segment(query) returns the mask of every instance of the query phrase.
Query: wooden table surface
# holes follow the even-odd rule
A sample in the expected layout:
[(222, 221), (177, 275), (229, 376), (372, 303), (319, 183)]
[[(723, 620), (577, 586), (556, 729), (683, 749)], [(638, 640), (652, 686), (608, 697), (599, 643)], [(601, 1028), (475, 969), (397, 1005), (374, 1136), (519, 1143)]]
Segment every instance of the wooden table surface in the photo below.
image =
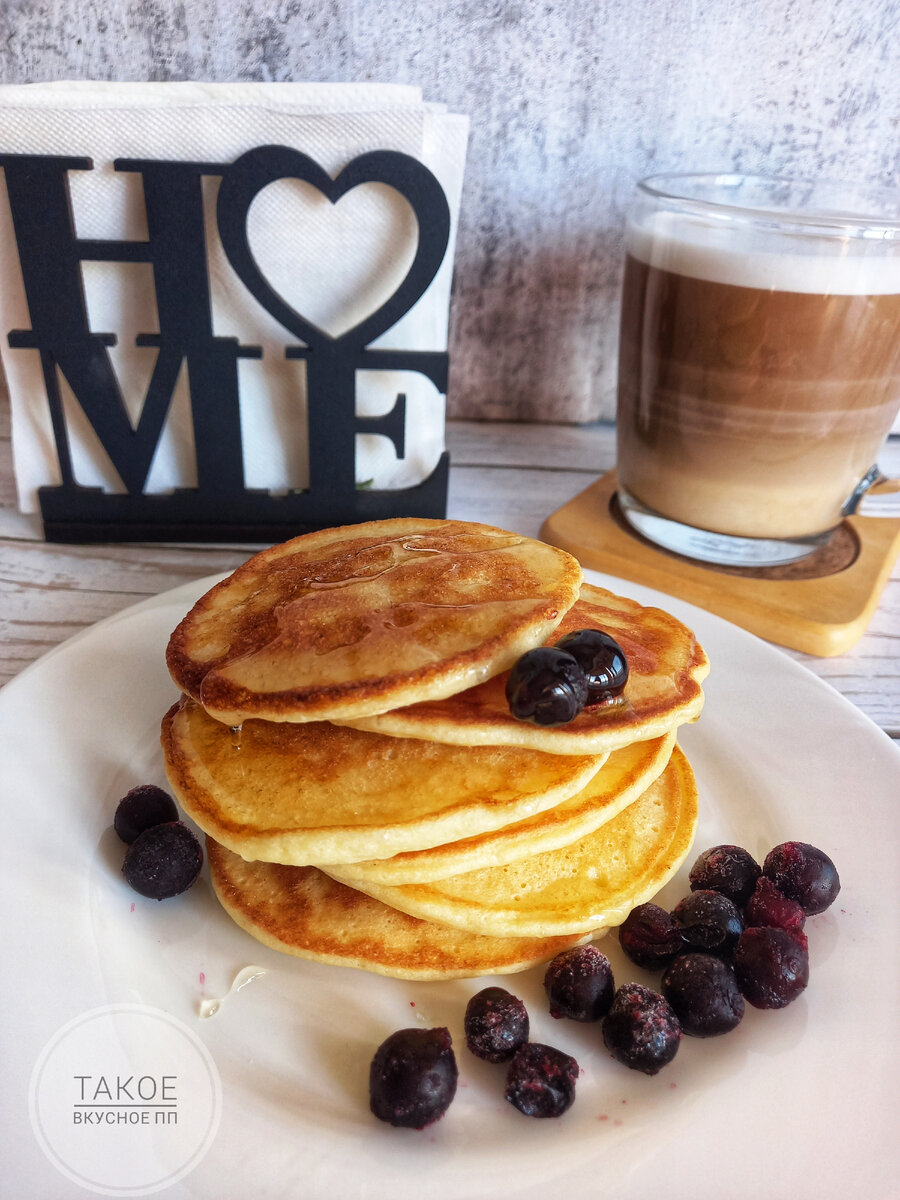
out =
[[(254, 547), (213, 548), (142, 545), (56, 546), (37, 541), (38, 525), (16, 511), (7, 407), (0, 403), (0, 683), (6, 682), (39, 656), (82, 629), (142, 599), (197, 578), (236, 567)], [(545, 517), (574, 496), (614, 463), (614, 429), (609, 423), (583, 427), (553, 425), (451, 422), (446, 433), (451, 462), (449, 516), (481, 521), (536, 536)], [(900, 741), (900, 564), (888, 584), (868, 632), (851, 651), (825, 660), (786, 650), (852, 701), (891, 737)], [(900, 438), (891, 438), (880, 463), (892, 475), (900, 474)]]

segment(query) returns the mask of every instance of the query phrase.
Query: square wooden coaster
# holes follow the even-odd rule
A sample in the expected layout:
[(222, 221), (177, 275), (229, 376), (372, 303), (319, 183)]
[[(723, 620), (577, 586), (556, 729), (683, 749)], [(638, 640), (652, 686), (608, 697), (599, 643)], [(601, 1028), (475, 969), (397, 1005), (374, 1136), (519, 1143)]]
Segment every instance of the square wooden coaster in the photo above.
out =
[(801, 562), (775, 568), (732, 569), (702, 564), (657, 547), (627, 527), (616, 513), (616, 472), (610, 471), (545, 520), (541, 537), (575, 555), (584, 566), (645, 584), (690, 602), (727, 619), (768, 640), (815, 655), (830, 656), (845, 652), (860, 638), (869, 623), (900, 550), (900, 518), (854, 516), (846, 519), (826, 545)]

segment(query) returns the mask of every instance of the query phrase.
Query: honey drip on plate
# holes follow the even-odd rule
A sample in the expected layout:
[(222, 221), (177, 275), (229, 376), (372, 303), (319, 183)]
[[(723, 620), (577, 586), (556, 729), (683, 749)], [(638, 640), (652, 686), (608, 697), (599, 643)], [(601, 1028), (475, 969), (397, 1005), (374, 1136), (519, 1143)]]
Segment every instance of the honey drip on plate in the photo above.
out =
[(198, 1006), (198, 1015), (204, 1019), (210, 1018), (218, 1013), (228, 996), (241, 990), (256, 979), (268, 973), (268, 969), (255, 965), (250, 965), (241, 969), (235, 976), (228, 992), (225, 996), (216, 998), (212, 997), (201, 1000)]

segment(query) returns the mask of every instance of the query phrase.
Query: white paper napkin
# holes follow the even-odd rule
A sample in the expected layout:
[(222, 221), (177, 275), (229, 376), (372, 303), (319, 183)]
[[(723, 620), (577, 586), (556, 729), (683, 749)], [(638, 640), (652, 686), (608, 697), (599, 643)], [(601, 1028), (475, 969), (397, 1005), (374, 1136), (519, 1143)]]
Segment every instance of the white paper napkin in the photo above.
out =
[[(422, 101), (419, 88), (376, 84), (178, 84), (59, 83), (0, 87), (0, 152), (88, 156), (95, 170), (69, 173), (76, 234), (83, 239), (142, 239), (147, 237), (140, 177), (112, 170), (114, 158), (147, 158), (229, 162), (253, 147), (276, 144), (301, 150), (334, 176), (354, 156), (376, 149), (398, 150), (419, 159), (437, 176), (451, 210), (451, 237), (441, 270), (416, 306), (372, 346), (412, 350), (446, 350), (451, 277), (468, 127), (467, 119)], [(251, 207), (247, 230), (253, 252), (270, 282), (299, 313), (334, 335), (354, 325), (391, 294), (405, 274), (417, 245), (417, 224), (408, 204), (394, 191), (376, 184), (357, 187), (334, 205), (309, 185), (286, 179), (264, 188)], [(263, 358), (238, 363), (246, 486), (279, 491), (307, 485), (306, 398), (302, 363), (285, 359), (284, 349), (297, 340), (258, 304), (228, 264), (214, 223), (218, 178), (203, 179), (214, 333), (263, 347)], [(8, 348), (8, 331), (30, 327), (3, 174), (0, 169), (0, 356), (10, 394), (14, 459), (20, 510), (36, 512), (38, 487), (59, 482), (58, 464), (38, 354)], [(426, 378), (413, 372), (360, 372), (356, 408), (362, 416), (390, 411), (400, 391), (407, 396), (405, 457), (400, 461), (386, 437), (357, 435), (357, 480), (378, 488), (411, 487), (431, 474), (444, 447), (444, 400)], [(131, 419), (139, 413), (158, 351), (134, 346), (136, 335), (158, 329), (150, 265), (85, 261), (83, 274), (90, 329), (118, 335), (110, 353)], [(196, 483), (187, 379), (183, 370), (147, 483), (148, 493)], [(77, 483), (122, 492), (124, 487), (63, 379), (62, 390)], [(303, 229), (303, 238), (285, 237), (289, 228)]]

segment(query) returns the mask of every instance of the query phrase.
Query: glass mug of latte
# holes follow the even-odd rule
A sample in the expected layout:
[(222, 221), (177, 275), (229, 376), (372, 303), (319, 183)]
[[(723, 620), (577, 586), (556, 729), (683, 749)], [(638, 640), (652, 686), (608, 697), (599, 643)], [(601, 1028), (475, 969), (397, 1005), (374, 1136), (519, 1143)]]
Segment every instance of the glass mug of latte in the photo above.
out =
[(729, 175), (669, 175), (640, 182), (628, 219), (621, 321), (617, 424), (619, 505), (627, 522), (653, 542), (701, 561), (738, 566), (763, 566), (798, 560), (822, 545), (870, 487), (867, 507), (877, 510), (876, 493), (897, 490), (880, 477), (874, 462), (900, 406), (900, 193), (832, 183)]

